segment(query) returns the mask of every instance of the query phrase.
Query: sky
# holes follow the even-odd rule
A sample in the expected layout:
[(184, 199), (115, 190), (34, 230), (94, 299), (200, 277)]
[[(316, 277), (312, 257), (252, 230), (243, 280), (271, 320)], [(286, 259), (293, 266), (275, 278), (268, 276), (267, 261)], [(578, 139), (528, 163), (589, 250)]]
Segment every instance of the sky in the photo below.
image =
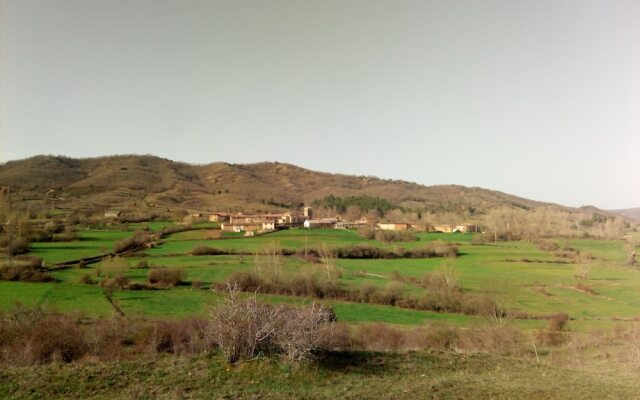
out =
[(453, 184), (484, 187), (533, 199), (571, 206), (593, 205), (608, 209), (640, 207), (640, 0), (541, 0), (385, 0), (229, 0), (0, 0), (0, 162), (43, 154), (89, 157), (117, 154), (150, 154), (191, 163), (280, 161), (322, 171), (400, 179), (428, 185)]

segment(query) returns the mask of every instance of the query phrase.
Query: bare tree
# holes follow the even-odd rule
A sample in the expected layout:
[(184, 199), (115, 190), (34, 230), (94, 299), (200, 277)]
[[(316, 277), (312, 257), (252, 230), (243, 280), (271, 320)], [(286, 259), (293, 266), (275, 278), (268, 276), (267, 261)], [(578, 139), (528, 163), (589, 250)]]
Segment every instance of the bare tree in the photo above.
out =
[(635, 241), (631, 235), (625, 235), (623, 238), (625, 242), (625, 243), (624, 247), (627, 254), (627, 264), (631, 265), (635, 265), (636, 263), (636, 258), (635, 260), (636, 255), (635, 248), (636, 250), (636, 245)]
[(323, 264), (326, 274), (328, 282), (333, 283), (333, 279), (336, 271), (335, 260), (335, 255), (333, 251), (327, 248), (326, 243), (323, 243), (321, 250), (321, 260)]

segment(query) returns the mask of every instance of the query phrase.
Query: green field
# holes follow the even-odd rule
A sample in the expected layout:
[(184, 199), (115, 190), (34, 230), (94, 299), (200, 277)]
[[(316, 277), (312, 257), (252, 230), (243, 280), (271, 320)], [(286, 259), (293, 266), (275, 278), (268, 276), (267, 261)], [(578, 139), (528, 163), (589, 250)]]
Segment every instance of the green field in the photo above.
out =
[[(203, 315), (211, 304), (215, 304), (219, 296), (208, 288), (223, 282), (236, 270), (254, 270), (260, 259), (250, 255), (193, 256), (188, 255), (195, 246), (201, 245), (243, 253), (259, 252), (271, 248), (301, 249), (308, 248), (329, 248), (362, 245), (389, 248), (410, 248), (424, 246), (433, 241), (455, 242), (462, 254), (457, 258), (401, 259), (338, 259), (334, 262), (341, 274), (340, 285), (356, 290), (366, 284), (385, 286), (399, 276), (408, 279), (401, 284), (405, 291), (419, 295), (424, 289), (411, 283), (410, 278), (419, 278), (432, 271), (452, 271), (466, 293), (491, 296), (507, 309), (537, 315), (565, 312), (572, 318), (570, 326), (578, 330), (614, 326), (636, 317), (640, 306), (640, 276), (639, 271), (624, 264), (626, 257), (622, 241), (588, 240), (557, 240), (558, 244), (593, 254), (588, 279), (576, 279), (578, 265), (526, 242), (513, 242), (478, 245), (472, 244), (473, 234), (445, 234), (419, 233), (417, 241), (388, 243), (362, 239), (355, 231), (324, 229), (292, 229), (250, 238), (206, 239), (215, 232), (206, 223), (196, 229), (170, 235), (157, 247), (147, 250), (145, 254), (123, 259), (130, 266), (122, 271), (132, 282), (146, 283), (148, 270), (135, 268), (142, 260), (151, 266), (179, 267), (185, 270), (187, 285), (162, 290), (118, 291), (113, 298), (127, 315), (177, 318), (193, 315)], [(53, 272), (55, 283), (0, 282), (0, 307), (6, 309), (18, 301), (26, 304), (41, 305), (61, 311), (77, 311), (96, 316), (109, 315), (113, 310), (105, 299), (99, 286), (79, 283), (85, 274), (97, 283), (103, 279), (98, 273), (104, 263), (97, 263), (84, 268), (75, 267)], [(390, 306), (322, 300), (333, 305), (340, 320), (348, 322), (378, 322), (419, 325), (427, 321), (445, 321), (457, 324), (479, 323), (482, 317), (406, 309)], [(126, 231), (97, 230), (80, 232), (81, 240), (69, 242), (33, 243), (32, 253), (41, 257), (49, 264), (108, 253), (116, 241), (132, 235), (132, 229), (144, 226), (131, 224)], [(283, 275), (320, 267), (311, 265), (299, 258), (282, 256), (280, 263)], [(269, 301), (306, 302), (310, 299), (259, 295)], [(536, 327), (543, 325), (541, 321), (516, 321), (521, 326)], [(153, 230), (158, 230), (172, 223), (160, 222), (146, 225)], [(593, 290), (589, 292), (576, 288), (578, 283)], [(191, 288), (192, 282), (198, 282), (200, 289)]]

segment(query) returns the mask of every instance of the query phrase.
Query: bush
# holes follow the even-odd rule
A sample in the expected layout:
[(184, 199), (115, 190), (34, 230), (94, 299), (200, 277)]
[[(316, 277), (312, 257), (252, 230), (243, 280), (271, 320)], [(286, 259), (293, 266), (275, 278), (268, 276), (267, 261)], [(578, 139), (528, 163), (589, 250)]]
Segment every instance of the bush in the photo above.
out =
[(184, 282), (186, 278), (186, 274), (184, 269), (176, 267), (153, 267), (149, 270), (148, 277), (148, 281), (152, 284), (160, 286), (175, 286), (179, 285)]
[[(398, 248), (394, 249), (386, 249), (370, 246), (355, 246), (343, 247), (335, 249), (335, 254), (337, 258), (350, 259), (387, 259), (410, 258), (456, 257), (459, 255), (459, 250), (454, 244), (437, 241), (434, 241), (421, 248), (407, 249)], [(307, 250), (311, 254), (320, 253), (314, 250)]]
[[(30, 247), (30, 243), (28, 239), (21, 236), (12, 238), (14, 239), (11, 242), (11, 255), (16, 255), (23, 254), (28, 252)], [(0, 240), (0, 248), (7, 249), (9, 248), (9, 241), (7, 237), (2, 237)]]
[(15, 260), (11, 265), (0, 266), (0, 280), (11, 281), (38, 282), (50, 282), (55, 280), (49, 273), (36, 262)]
[(147, 243), (151, 241), (151, 237), (147, 233), (140, 231), (136, 231), (132, 237), (126, 238), (116, 242), (114, 245), (114, 253), (120, 253), (138, 250), (144, 247)]
[(374, 240), (376, 236), (376, 229), (373, 227), (369, 226), (365, 226), (358, 229), (358, 233), (363, 239), (368, 240)]
[(289, 362), (297, 362), (312, 359), (315, 351), (330, 342), (331, 332), (331, 314), (327, 308), (313, 304), (309, 307), (300, 309), (277, 305), (270, 305), (262, 303), (253, 298), (240, 300), (235, 290), (230, 290), (224, 304), (212, 310), (209, 324), (206, 331), (213, 344), (218, 346), (230, 363), (252, 358), (259, 354), (280, 354)]
[(569, 319), (568, 315), (564, 313), (560, 313), (554, 315), (549, 318), (549, 329), (553, 331), (560, 331), (564, 329)]
[(89, 274), (84, 274), (80, 277), (79, 282), (79, 283), (84, 284), (92, 285), (95, 283)]
[(199, 245), (195, 247), (194, 247), (192, 251), (192, 255), (196, 256), (215, 255), (223, 255), (228, 254), (228, 251), (212, 248), (208, 246), (203, 245)]
[(418, 240), (418, 239), (415, 233), (411, 231), (397, 231), (379, 230), (375, 230), (375, 239), (379, 241), (387, 243), (394, 242), (410, 241), (414, 241)]
[(544, 251), (554, 252), (560, 250), (560, 247), (558, 243), (552, 241), (544, 240), (538, 240), (533, 243), (541, 250)]

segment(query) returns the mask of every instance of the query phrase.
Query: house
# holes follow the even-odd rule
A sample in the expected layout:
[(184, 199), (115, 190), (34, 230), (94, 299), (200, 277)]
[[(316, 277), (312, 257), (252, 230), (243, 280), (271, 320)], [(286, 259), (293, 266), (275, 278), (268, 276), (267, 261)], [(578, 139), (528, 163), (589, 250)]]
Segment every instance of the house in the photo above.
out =
[(338, 229), (356, 229), (367, 225), (367, 223), (366, 219), (362, 219), (364, 220), (354, 221), (339, 221), (335, 224), (335, 228)]
[(378, 229), (383, 230), (401, 231), (410, 229), (410, 224), (406, 223), (378, 223), (377, 225)]
[(277, 223), (283, 225), (294, 225), (299, 224), (303, 222), (303, 218), (300, 215), (296, 214), (288, 213), (283, 213), (285, 214), (280, 214), (278, 218)]
[(213, 213), (208, 216), (208, 220), (211, 222), (225, 222), (229, 221), (229, 215), (225, 213)]
[(452, 225), (432, 225), (430, 229), (431, 232), (450, 233), (452, 233), (454, 228)]
[(310, 207), (304, 207), (303, 210), (303, 215), (305, 220), (308, 219), (312, 219), (313, 215), (312, 208)]
[(272, 221), (264, 221), (266, 222), (262, 222), (262, 230), (275, 230), (276, 228), (276, 223)]
[(251, 223), (245, 223), (247, 224), (239, 223), (223, 223), (221, 226), (221, 230), (228, 232), (253, 232), (261, 230), (262, 225)]
[(456, 225), (453, 230), (453, 232), (460, 232), (464, 233), (473, 232), (480, 232), (480, 227), (476, 225)]
[(334, 218), (324, 218), (322, 219), (309, 219), (304, 222), (303, 226), (306, 228), (334, 228), (338, 222), (338, 219)]

